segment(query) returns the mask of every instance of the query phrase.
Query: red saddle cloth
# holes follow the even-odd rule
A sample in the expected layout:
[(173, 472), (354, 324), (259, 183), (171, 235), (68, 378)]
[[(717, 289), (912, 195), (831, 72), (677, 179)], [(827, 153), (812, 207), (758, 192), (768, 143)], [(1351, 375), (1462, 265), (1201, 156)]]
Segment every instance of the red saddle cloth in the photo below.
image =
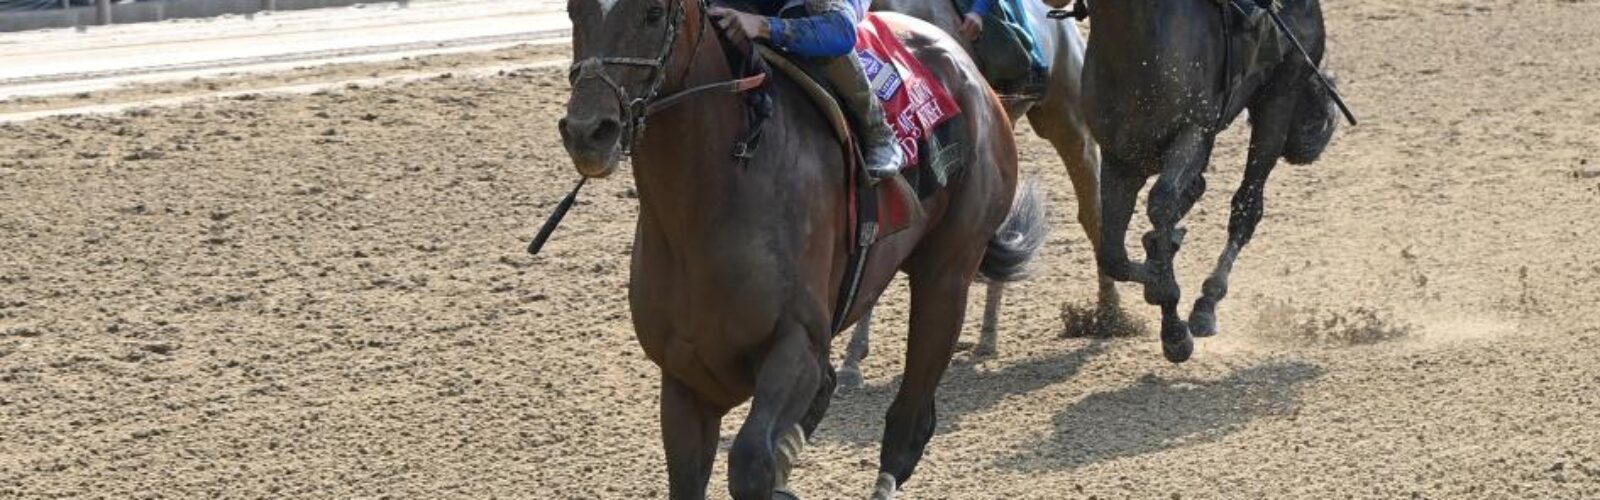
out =
[[(855, 50), (875, 94), (882, 104), (904, 154), (908, 171), (919, 167), (924, 160), (920, 150), (937, 127), (960, 114), (959, 106), (949, 92), (905, 46), (890, 27), (877, 15), (869, 13), (864, 21), (857, 26), (858, 35)], [(878, 184), (878, 239), (908, 227), (920, 201), (913, 190), (904, 180), (884, 180)], [(852, 215), (858, 204), (852, 199)]]
[(920, 164), (919, 146), (936, 127), (958, 115), (959, 107), (949, 92), (905, 46), (888, 25), (877, 15), (869, 14), (857, 27), (858, 35), (855, 50), (876, 95), (883, 104), (885, 112), (905, 154), (908, 168), (913, 168)]

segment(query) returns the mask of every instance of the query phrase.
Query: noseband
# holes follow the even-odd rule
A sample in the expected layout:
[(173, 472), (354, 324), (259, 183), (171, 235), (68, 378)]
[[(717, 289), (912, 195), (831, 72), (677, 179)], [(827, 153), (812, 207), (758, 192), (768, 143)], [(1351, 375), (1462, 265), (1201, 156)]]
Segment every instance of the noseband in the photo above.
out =
[[(665, 80), (667, 64), (671, 58), (686, 17), (685, 0), (675, 0), (670, 3), (670, 17), (660, 52), (655, 59), (632, 57), (598, 56), (590, 57), (574, 63), (569, 69), (569, 83), (574, 89), (585, 80), (598, 79), (612, 90), (622, 115), (623, 127), (620, 151), (623, 157), (631, 156), (637, 137), (643, 133), (648, 117), (682, 102), (697, 94), (710, 91), (741, 93), (758, 87), (765, 81), (765, 74), (696, 86), (664, 97), (658, 97)], [(652, 74), (642, 94), (631, 96), (627, 89), (612, 78), (607, 70), (607, 66), (628, 66), (648, 68)], [(701, 32), (691, 49), (698, 50), (699, 42), (709, 25), (706, 0), (699, 0), (701, 9)], [(692, 61), (683, 73), (692, 68)]]

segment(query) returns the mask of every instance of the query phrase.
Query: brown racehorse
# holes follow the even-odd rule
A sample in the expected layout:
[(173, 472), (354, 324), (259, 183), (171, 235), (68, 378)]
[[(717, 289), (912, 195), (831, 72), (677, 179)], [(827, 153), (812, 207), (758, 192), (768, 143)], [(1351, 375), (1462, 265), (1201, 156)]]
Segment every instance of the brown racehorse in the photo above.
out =
[(789, 468), (826, 411), (835, 382), (829, 359), (835, 314), (854, 322), (876, 299), (898, 270), (911, 277), (911, 323), (903, 381), (887, 415), (875, 495), (886, 499), (910, 477), (935, 429), (935, 390), (951, 358), (963, 320), (969, 286), (982, 265), (986, 275), (1003, 280), (1020, 273), (1033, 252), (1010, 244), (1044, 229), (1044, 219), (1008, 215), (1039, 208), (1036, 192), (1017, 197), (1017, 154), (1006, 114), (960, 46), (933, 27), (903, 16), (886, 16), (910, 49), (954, 95), (963, 112), (948, 124), (966, 147), (947, 188), (925, 200), (911, 227), (882, 239), (868, 254), (859, 297), (843, 310), (835, 310), (850, 253), (845, 158), (827, 120), (794, 83), (774, 74), (768, 81), (774, 105), (760, 144), (746, 164), (730, 155), (746, 131), (745, 104), (702, 0), (569, 0), (568, 11), (573, 23), (574, 73), (568, 111), (560, 126), (565, 146), (581, 175), (605, 178), (631, 150), (640, 208), (633, 250), (629, 299), (638, 341), (662, 372), (660, 411), (672, 498), (703, 499), (717, 448), (719, 421), (730, 409), (753, 397), (752, 407), (729, 452), (729, 489), (735, 499), (766, 499), (785, 494)]

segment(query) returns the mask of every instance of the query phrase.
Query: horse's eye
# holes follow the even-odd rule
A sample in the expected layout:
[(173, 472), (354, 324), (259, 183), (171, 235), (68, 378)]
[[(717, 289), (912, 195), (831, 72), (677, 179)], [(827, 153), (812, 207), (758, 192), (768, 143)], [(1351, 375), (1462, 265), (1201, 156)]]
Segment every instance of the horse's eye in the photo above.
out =
[(664, 8), (660, 6), (652, 6), (647, 9), (646, 16), (646, 20), (650, 25), (658, 24), (665, 14)]

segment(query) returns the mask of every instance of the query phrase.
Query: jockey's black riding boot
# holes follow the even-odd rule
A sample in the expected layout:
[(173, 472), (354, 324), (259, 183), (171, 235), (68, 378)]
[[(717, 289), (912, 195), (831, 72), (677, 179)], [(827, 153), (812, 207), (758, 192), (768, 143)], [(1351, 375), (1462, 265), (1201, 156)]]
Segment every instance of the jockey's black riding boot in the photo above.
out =
[(845, 111), (854, 115), (859, 126), (859, 137), (867, 173), (874, 179), (890, 178), (898, 174), (904, 162), (904, 158), (896, 137), (886, 118), (882, 105), (874, 94), (857, 57), (854, 53), (817, 62), (838, 93)]

